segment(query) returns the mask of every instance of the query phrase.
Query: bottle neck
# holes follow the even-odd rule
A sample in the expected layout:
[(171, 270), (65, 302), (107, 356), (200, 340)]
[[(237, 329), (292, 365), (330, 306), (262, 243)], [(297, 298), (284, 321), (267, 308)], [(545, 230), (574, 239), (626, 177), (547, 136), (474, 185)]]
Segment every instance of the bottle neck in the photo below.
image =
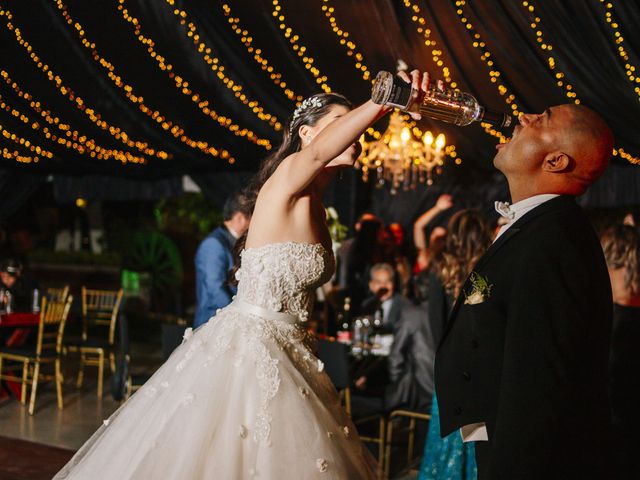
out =
[(505, 128), (510, 126), (512, 122), (512, 117), (508, 115), (501, 112), (497, 112), (480, 106), (478, 114), (475, 120), (479, 122), (489, 123), (493, 126), (500, 128)]

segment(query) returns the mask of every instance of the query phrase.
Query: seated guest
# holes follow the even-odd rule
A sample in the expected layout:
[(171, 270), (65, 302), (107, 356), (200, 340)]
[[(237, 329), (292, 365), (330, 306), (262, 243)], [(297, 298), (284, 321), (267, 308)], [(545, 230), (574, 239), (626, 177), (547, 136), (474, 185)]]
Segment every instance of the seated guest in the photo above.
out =
[(22, 265), (17, 260), (10, 258), (6, 258), (0, 264), (0, 290), (2, 293), (2, 299), (6, 291), (12, 294), (12, 290), (16, 285), (18, 279), (22, 272)]
[(363, 314), (380, 314), (382, 321), (382, 331), (393, 333), (394, 337), (386, 365), (378, 361), (375, 368), (363, 373), (356, 382), (356, 387), (365, 387), (370, 391), (380, 391), (384, 385), (384, 404), (387, 409), (404, 408), (420, 411), (429, 411), (433, 391), (433, 370), (435, 349), (426, 311), (395, 292), (394, 283), (395, 271), (390, 265), (385, 263), (372, 266), (369, 287), (373, 296), (364, 302), (362, 310)]
[(632, 478), (638, 475), (635, 456), (640, 449), (640, 441), (638, 435), (640, 431), (640, 358), (637, 353), (640, 343), (640, 235), (635, 227), (628, 225), (617, 225), (606, 231), (601, 239), (612, 287), (614, 309), (609, 371), (609, 391), (614, 431), (615, 451), (619, 470), (619, 478)]
[[(394, 323), (393, 334), (394, 335), (387, 366), (389, 382), (385, 392), (385, 408), (390, 409), (401, 408), (423, 413), (430, 411), (434, 387), (434, 363), (436, 346), (426, 310), (409, 302), (400, 309), (398, 320)], [(426, 431), (419, 437), (420, 441), (425, 437)]]
[(379, 315), (382, 323), (381, 328), (383, 332), (391, 333), (395, 325), (402, 315), (403, 310), (414, 305), (410, 301), (395, 291), (395, 278), (396, 274), (394, 269), (389, 263), (379, 263), (372, 267), (369, 274), (369, 288), (370, 296), (361, 304), (360, 313), (364, 315)]
[(17, 259), (11, 258), (5, 258), (0, 264), (0, 308), (6, 310), (10, 301), (10, 308), (14, 311), (29, 311), (33, 308), (32, 301), (32, 293), (35, 285), (31, 278), (25, 275), (22, 264)]
[(223, 225), (217, 228), (203, 240), (197, 250), (195, 259), (196, 275), (196, 309), (194, 323), (194, 327), (198, 327), (205, 323), (215, 314), (217, 310), (228, 305), (235, 293), (235, 287), (230, 285), (228, 277), (229, 272), (233, 266), (233, 249), (237, 239), (245, 233), (249, 226), (251, 215), (250, 205), (244, 194), (240, 193), (228, 198), (223, 208)]

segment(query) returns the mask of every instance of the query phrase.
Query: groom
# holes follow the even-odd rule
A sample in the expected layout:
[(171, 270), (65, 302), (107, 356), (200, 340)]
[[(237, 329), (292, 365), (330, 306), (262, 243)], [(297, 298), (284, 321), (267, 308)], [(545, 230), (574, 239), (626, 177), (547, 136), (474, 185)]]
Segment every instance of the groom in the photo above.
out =
[(514, 205), (500, 204), (495, 206), (508, 221), (466, 282), (447, 325), (436, 356), (436, 384), (443, 437), (459, 429), (464, 441), (475, 441), (479, 480), (609, 479), (609, 410), (607, 396), (607, 367), (612, 308), (610, 284), (599, 240), (573, 197), (581, 194), (604, 172), (612, 151), (613, 137), (609, 127), (597, 114), (583, 106), (566, 104), (549, 108), (542, 114), (523, 114), (510, 142), (499, 146), (493, 164), (506, 175)]

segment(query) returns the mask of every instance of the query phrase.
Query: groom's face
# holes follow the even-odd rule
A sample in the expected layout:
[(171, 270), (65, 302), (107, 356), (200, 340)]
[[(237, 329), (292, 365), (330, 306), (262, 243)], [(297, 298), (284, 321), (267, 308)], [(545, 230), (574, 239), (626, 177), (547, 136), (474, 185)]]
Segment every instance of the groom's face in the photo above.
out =
[(548, 108), (543, 112), (538, 114), (522, 114), (519, 120), (519, 124), (515, 128), (511, 139), (508, 143), (497, 146), (498, 151), (494, 159), (494, 165), (508, 177), (511, 174), (531, 174), (539, 170), (547, 154), (556, 150), (562, 145), (562, 141), (572, 120), (571, 110), (566, 105), (561, 105)]

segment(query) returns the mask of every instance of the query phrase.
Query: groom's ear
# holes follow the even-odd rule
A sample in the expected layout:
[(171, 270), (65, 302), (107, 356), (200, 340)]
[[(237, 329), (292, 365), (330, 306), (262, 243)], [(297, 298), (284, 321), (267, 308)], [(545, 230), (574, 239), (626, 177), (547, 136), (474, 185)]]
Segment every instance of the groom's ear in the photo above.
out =
[(546, 155), (542, 164), (542, 170), (546, 172), (553, 173), (557, 173), (566, 172), (572, 170), (574, 163), (570, 156), (564, 152), (560, 151), (554, 151)]

